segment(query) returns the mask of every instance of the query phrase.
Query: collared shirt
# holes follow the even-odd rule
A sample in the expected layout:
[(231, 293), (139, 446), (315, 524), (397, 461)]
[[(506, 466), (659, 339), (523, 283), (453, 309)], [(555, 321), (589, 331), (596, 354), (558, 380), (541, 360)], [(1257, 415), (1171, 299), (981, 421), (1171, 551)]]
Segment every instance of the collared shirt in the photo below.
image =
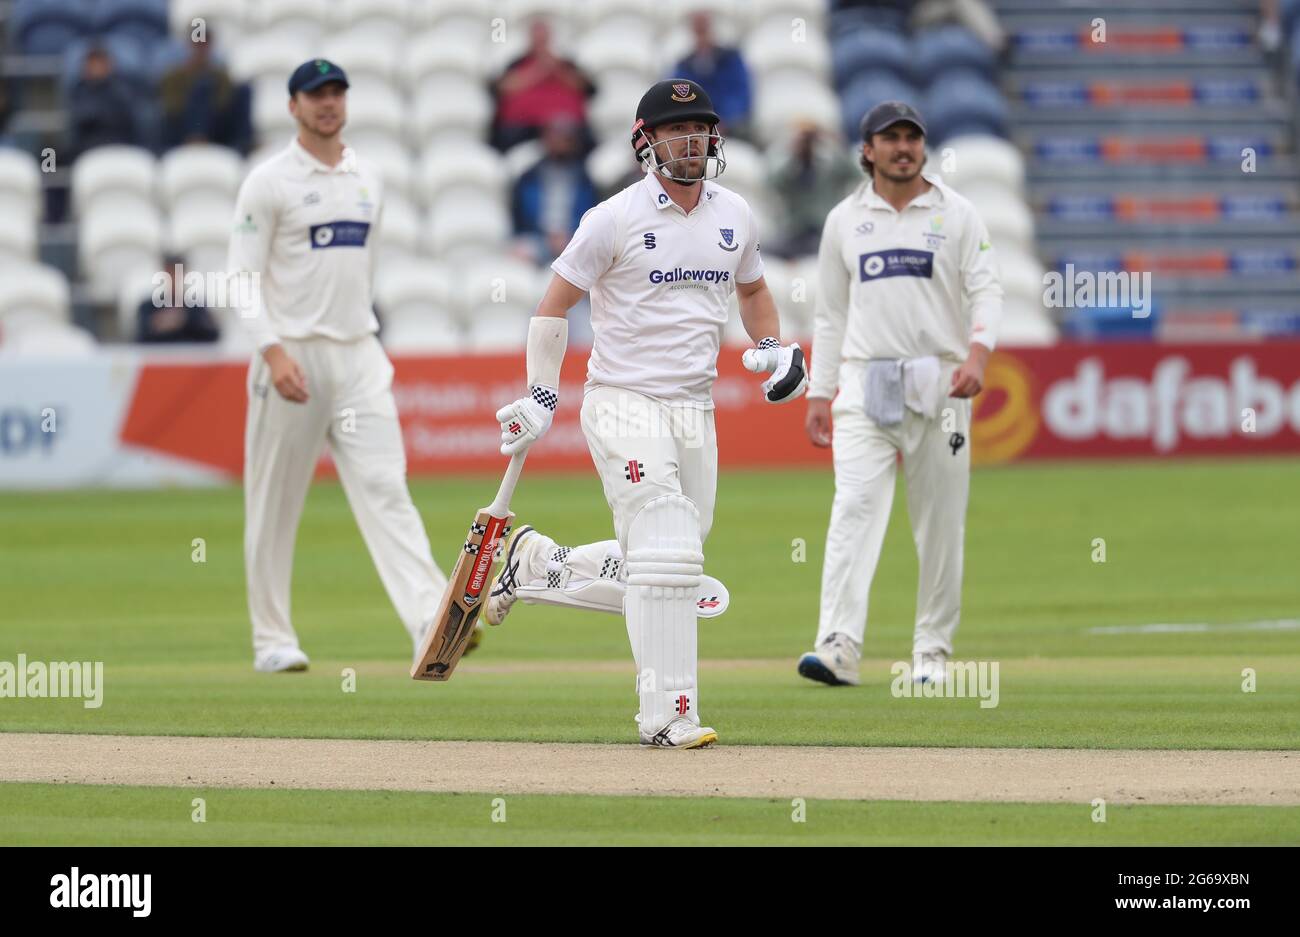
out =
[(554, 272), (590, 295), (594, 342), (588, 365), (588, 387), (598, 384), (627, 388), (659, 399), (688, 401), (709, 407), (722, 335), (736, 283), (750, 283), (762, 277), (763, 269), (755, 220), (744, 198), (711, 181), (704, 181), (697, 205), (687, 214), (671, 199), (653, 172), (585, 213), (570, 243), (551, 266)]
[(987, 229), (968, 200), (933, 175), (923, 174), (932, 187), (899, 211), (882, 198), (869, 179), (833, 208), (825, 222), (819, 253), (819, 277), (809, 397), (834, 398), (842, 363), (877, 358), (915, 358), (933, 355), (949, 361), (965, 361), (973, 340), (993, 349), (1002, 308), (1002, 292)]
[(347, 341), (378, 331), (372, 303), (372, 235), (379, 221), (383, 195), (381, 179), (346, 146), (339, 164), (330, 168), (310, 154), (295, 140), (282, 152), (252, 170), (239, 191), (227, 267), (231, 274), (260, 273), (260, 290), (253, 293), (254, 303), (239, 310), (260, 351), (282, 339), (318, 336)]

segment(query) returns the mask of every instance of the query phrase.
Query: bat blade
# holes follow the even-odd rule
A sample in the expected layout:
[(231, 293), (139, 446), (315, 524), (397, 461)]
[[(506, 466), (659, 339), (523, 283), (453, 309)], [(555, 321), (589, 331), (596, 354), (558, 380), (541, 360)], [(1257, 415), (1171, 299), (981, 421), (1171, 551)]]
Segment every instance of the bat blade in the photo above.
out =
[(411, 677), (416, 680), (445, 681), (449, 679), (464, 652), (488, 595), (488, 587), (497, 549), (501, 541), (509, 534), (513, 513), (508, 512), (503, 516), (494, 516), (487, 508), (479, 511), (469, 531), (462, 551), (452, 571), (433, 624), (423, 640), (419, 655), (411, 670)]

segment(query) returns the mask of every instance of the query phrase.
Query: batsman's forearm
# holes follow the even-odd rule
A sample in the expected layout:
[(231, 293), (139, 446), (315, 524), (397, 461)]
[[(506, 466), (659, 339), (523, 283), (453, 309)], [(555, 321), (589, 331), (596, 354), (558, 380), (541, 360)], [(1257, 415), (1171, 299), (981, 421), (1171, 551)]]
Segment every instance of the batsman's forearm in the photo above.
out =
[(769, 289), (763, 288), (748, 296), (739, 296), (739, 305), (741, 319), (747, 333), (755, 343), (766, 337), (772, 337), (780, 340), (780, 321), (773, 297)]

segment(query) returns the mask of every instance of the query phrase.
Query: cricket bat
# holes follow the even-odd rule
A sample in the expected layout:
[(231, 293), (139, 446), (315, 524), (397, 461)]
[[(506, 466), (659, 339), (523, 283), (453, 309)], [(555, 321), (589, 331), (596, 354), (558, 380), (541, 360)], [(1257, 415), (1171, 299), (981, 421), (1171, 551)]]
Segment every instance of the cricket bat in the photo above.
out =
[(433, 624), (423, 640), (418, 657), (411, 670), (411, 678), (418, 680), (445, 681), (449, 679), (464, 652), (488, 594), (488, 586), (498, 547), (509, 534), (514, 516), (509, 510), (509, 503), (521, 472), (526, 451), (512, 456), (494, 501), (478, 511), (450, 577)]

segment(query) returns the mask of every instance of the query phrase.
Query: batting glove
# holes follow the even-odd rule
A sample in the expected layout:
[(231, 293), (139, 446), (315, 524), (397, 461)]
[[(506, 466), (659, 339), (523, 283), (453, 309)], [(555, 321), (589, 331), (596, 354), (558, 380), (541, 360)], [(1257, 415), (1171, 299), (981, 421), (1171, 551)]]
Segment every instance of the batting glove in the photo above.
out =
[(783, 403), (791, 401), (803, 395), (808, 385), (804, 354), (797, 342), (787, 346), (781, 346), (778, 340), (771, 336), (761, 340), (755, 349), (746, 350), (742, 357), (743, 366), (752, 373), (772, 372), (772, 376), (761, 385), (765, 401), (771, 403)]
[(532, 387), (530, 395), (521, 398), (497, 411), (496, 418), (501, 426), (501, 454), (509, 456), (525, 451), (549, 429), (558, 400), (558, 392), (555, 388), (539, 384)]

